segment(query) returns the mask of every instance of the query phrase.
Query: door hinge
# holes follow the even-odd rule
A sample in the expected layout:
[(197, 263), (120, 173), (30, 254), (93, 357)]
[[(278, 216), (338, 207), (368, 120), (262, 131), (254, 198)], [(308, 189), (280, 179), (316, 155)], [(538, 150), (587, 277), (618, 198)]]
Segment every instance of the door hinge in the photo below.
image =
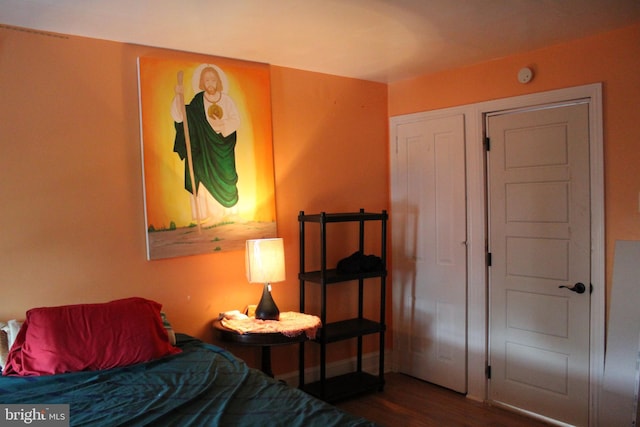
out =
[(487, 266), (490, 267), (492, 266), (492, 255), (489, 251), (487, 254)]
[(486, 151), (490, 151), (490, 139), (489, 137), (485, 137), (484, 140), (484, 148)]
[(491, 379), (491, 365), (487, 365), (485, 370), (487, 379)]

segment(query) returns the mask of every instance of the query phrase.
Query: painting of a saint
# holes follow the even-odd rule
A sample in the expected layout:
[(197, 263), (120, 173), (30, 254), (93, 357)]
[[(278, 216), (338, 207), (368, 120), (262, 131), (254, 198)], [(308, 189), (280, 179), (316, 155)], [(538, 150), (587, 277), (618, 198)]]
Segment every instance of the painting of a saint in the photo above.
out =
[(203, 61), (140, 57), (139, 62), (139, 77), (148, 258), (155, 259), (224, 251), (242, 250), (247, 239), (276, 237), (269, 79), (268, 66), (223, 58), (207, 58)]

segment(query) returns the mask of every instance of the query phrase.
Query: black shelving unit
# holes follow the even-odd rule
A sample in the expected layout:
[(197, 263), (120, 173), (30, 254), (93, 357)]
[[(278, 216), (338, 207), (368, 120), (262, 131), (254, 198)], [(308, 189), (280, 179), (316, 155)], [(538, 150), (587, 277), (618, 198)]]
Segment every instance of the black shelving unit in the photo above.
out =
[[(306, 312), (306, 303), (305, 299), (307, 283), (320, 286), (321, 300), (319, 313), (312, 313), (319, 315), (323, 325), (313, 343), (306, 344), (300, 343), (299, 365), (299, 387), (305, 391), (327, 401), (336, 401), (369, 391), (382, 390), (384, 386), (384, 350), (386, 290), (386, 240), (388, 216), (386, 210), (379, 213), (369, 213), (362, 210), (354, 213), (323, 213), (309, 215), (301, 211), (298, 217), (300, 230), (300, 312)], [(379, 256), (383, 262), (380, 270), (355, 273), (341, 273), (335, 268), (327, 268), (327, 225), (333, 223), (355, 222), (359, 228), (358, 250), (364, 254), (365, 232), (365, 222), (376, 221), (380, 223), (381, 244)], [(358, 281), (358, 304), (357, 317), (334, 322), (327, 323), (327, 287), (353, 281)], [(327, 378), (326, 365), (327, 344), (349, 339), (357, 339), (357, 359), (355, 371), (346, 374)], [(320, 257), (318, 270), (306, 271), (306, 249), (305, 231), (307, 224), (317, 224), (320, 228)], [(374, 375), (363, 371), (362, 361), (363, 351), (363, 335), (379, 334), (379, 359), (378, 374)], [(320, 380), (310, 383), (305, 382), (305, 345), (318, 345), (320, 353)], [(363, 302), (365, 289), (370, 290), (374, 285), (379, 285), (379, 319), (365, 319)]]

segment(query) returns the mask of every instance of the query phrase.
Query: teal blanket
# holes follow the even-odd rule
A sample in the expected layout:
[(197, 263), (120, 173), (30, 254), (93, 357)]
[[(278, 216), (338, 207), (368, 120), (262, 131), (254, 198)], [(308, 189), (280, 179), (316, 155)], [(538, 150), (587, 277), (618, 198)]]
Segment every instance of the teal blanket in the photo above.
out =
[(70, 424), (74, 426), (266, 426), (323, 426), (374, 426), (371, 422), (348, 414), (331, 405), (265, 375), (259, 371), (251, 368), (224, 349), (178, 334), (178, 345), (183, 349), (181, 353), (150, 362), (116, 369), (36, 377), (0, 377), (0, 404), (70, 404)]

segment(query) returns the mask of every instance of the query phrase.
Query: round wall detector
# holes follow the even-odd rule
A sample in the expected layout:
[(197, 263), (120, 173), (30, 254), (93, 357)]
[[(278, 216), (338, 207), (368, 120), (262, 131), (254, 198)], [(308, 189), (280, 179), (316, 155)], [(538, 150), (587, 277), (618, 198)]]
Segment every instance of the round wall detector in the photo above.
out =
[(523, 84), (529, 83), (532, 80), (533, 76), (533, 72), (529, 67), (525, 67), (521, 69), (520, 69), (518, 73), (518, 81)]

